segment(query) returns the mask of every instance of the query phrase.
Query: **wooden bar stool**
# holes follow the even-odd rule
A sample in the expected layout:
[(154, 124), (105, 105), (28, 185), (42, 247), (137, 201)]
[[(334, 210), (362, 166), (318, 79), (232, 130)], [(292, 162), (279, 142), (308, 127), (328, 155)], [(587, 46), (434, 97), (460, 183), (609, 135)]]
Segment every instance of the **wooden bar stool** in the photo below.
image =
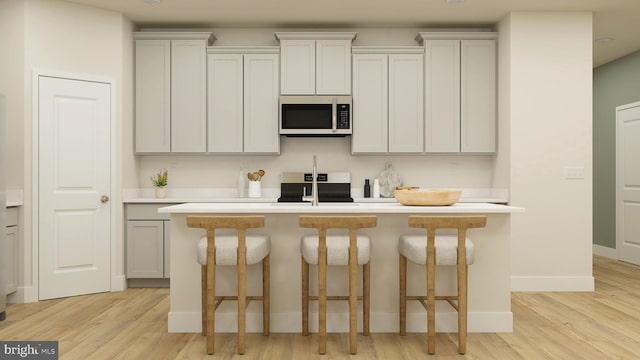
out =
[[(370, 238), (365, 235), (358, 235), (358, 229), (377, 226), (377, 216), (369, 216), (299, 216), (299, 225), (304, 228), (314, 228), (318, 230), (318, 235), (304, 235), (301, 240), (302, 264), (302, 327), (303, 335), (308, 335), (309, 331), (308, 321), (310, 300), (318, 300), (319, 308), (319, 353), (323, 355), (326, 351), (326, 300), (348, 300), (350, 319), (349, 325), (350, 333), (349, 341), (351, 354), (357, 354), (357, 300), (363, 300), (363, 332), (364, 336), (369, 336), (370, 246)], [(349, 296), (326, 296), (326, 265), (349, 265)], [(318, 264), (318, 296), (309, 296), (309, 264)], [(357, 293), (357, 283), (358, 265), (363, 265), (363, 295), (359, 297)], [(349, 235), (333, 235), (327, 236), (327, 229), (349, 229)]]
[[(427, 309), (428, 329), (427, 334), (428, 350), (429, 354), (435, 354), (435, 300), (446, 300), (458, 313), (458, 350), (461, 355), (466, 353), (467, 320), (467, 269), (474, 261), (474, 245), (466, 235), (467, 229), (484, 227), (486, 223), (486, 216), (408, 216), (409, 227), (422, 228), (427, 229), (427, 236), (419, 235), (404, 235), (400, 236), (398, 245), (400, 265), (399, 269), (400, 295), (400, 335), (406, 335), (406, 300), (417, 300)], [(435, 296), (435, 265), (457, 265), (457, 295), (451, 296)], [(426, 264), (427, 281), (427, 296), (407, 296), (406, 292), (407, 276), (407, 259), (417, 264)], [(436, 235), (436, 229), (457, 229), (457, 235)]]
[[(263, 227), (265, 222), (264, 216), (187, 216), (187, 227), (205, 228), (208, 234), (202, 237), (198, 244), (197, 259), (201, 266), (202, 286), (202, 333), (207, 336), (207, 354), (213, 354), (214, 350), (215, 320), (215, 311), (223, 300), (237, 300), (238, 306), (238, 354), (245, 354), (245, 333), (246, 307), (251, 300), (258, 300), (263, 302), (263, 335), (269, 335), (269, 298), (270, 276), (270, 238), (265, 235), (246, 235), (246, 229)], [(215, 296), (215, 265), (237, 265), (238, 296)], [(263, 285), (262, 296), (246, 296), (246, 266), (262, 262)], [(215, 235), (216, 229), (237, 229), (237, 236), (229, 235)]]

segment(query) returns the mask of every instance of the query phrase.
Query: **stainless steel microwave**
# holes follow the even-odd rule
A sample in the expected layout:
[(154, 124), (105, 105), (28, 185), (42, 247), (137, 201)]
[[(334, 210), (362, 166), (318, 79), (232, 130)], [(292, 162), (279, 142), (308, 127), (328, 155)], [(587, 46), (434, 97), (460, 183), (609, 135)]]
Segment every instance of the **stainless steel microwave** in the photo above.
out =
[(344, 136), (352, 134), (352, 96), (325, 96), (301, 95), (299, 96), (280, 96), (279, 100), (280, 112), (280, 134), (290, 136)]

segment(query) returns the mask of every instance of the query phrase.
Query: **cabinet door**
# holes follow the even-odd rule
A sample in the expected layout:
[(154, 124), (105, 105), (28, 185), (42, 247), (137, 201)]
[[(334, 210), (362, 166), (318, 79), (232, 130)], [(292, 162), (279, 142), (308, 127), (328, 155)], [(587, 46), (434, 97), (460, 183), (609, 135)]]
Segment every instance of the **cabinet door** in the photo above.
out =
[(460, 152), (460, 40), (426, 40), (425, 45), (425, 147), (425, 152)]
[[(0, 254), (3, 258), (1, 262), (2, 266), (0, 270), (5, 278), (5, 293), (9, 294), (17, 291), (18, 283), (18, 266), (17, 262), (18, 258), (18, 226), (7, 226), (5, 233), (4, 242), (0, 244), (2, 245)], [(5, 294), (0, 294), (1, 297)]]
[(135, 141), (135, 152), (140, 153), (171, 152), (171, 110), (170, 106), (171, 90), (171, 49), (169, 40), (136, 40), (135, 59), (136, 80)]
[(127, 258), (127, 268), (126, 272), (128, 278), (164, 278), (164, 221), (130, 221), (127, 222), (126, 256)]
[(424, 70), (423, 55), (419, 54), (389, 54), (389, 93), (388, 98), (389, 120), (389, 153), (423, 153), (424, 121), (423, 68)]
[(388, 58), (386, 54), (353, 54), (353, 117), (352, 153), (386, 153), (388, 149), (388, 114), (387, 110), (388, 92)]
[(461, 40), (461, 152), (477, 152), (490, 153), (496, 151), (496, 52), (494, 40)]
[(244, 152), (255, 153), (279, 153), (278, 100), (279, 88), (278, 84), (279, 74), (278, 54), (246, 54), (244, 58)]
[(351, 95), (351, 40), (316, 40), (316, 94), (323, 95)]
[(315, 40), (280, 40), (281, 52), (281, 71), (281, 93), (284, 95), (314, 95), (316, 86), (315, 80), (316, 78), (315, 70), (316, 72)]
[(238, 153), (243, 152), (243, 99), (244, 95), (243, 88), (243, 56), (239, 54), (209, 54), (208, 59), (208, 152), (221, 153), (227, 152)]
[(206, 40), (171, 40), (171, 152), (206, 152)]

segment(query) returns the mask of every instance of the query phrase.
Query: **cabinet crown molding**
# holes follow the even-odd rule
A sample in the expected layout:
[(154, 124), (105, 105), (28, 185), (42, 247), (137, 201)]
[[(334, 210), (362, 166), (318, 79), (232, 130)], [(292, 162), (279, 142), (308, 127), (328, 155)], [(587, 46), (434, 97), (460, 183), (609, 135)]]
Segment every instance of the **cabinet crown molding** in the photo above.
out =
[(423, 54), (425, 49), (421, 46), (352, 46), (352, 54)]
[(354, 41), (357, 35), (357, 32), (275, 32), (274, 35), (278, 41), (283, 40), (349, 40)]
[(143, 40), (207, 40), (208, 45), (212, 45), (217, 39), (212, 32), (194, 31), (190, 31), (187, 30), (183, 31), (141, 31), (132, 33), (135, 40), (145, 39)]
[(482, 30), (476, 31), (441, 31), (419, 32), (415, 39), (420, 45), (424, 45), (424, 40), (490, 40), (497, 39), (499, 33), (495, 32)]
[(210, 46), (206, 48), (208, 54), (280, 54), (280, 46)]

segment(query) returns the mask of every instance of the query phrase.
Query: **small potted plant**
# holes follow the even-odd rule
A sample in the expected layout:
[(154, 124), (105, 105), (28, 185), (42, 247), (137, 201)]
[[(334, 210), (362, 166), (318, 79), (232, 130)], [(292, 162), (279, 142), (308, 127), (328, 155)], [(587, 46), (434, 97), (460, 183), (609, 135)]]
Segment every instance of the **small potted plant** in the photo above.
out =
[(152, 183), (155, 188), (155, 194), (156, 198), (165, 198), (166, 194), (165, 188), (168, 184), (168, 172), (166, 169), (162, 169), (161, 171), (154, 175), (150, 177)]

